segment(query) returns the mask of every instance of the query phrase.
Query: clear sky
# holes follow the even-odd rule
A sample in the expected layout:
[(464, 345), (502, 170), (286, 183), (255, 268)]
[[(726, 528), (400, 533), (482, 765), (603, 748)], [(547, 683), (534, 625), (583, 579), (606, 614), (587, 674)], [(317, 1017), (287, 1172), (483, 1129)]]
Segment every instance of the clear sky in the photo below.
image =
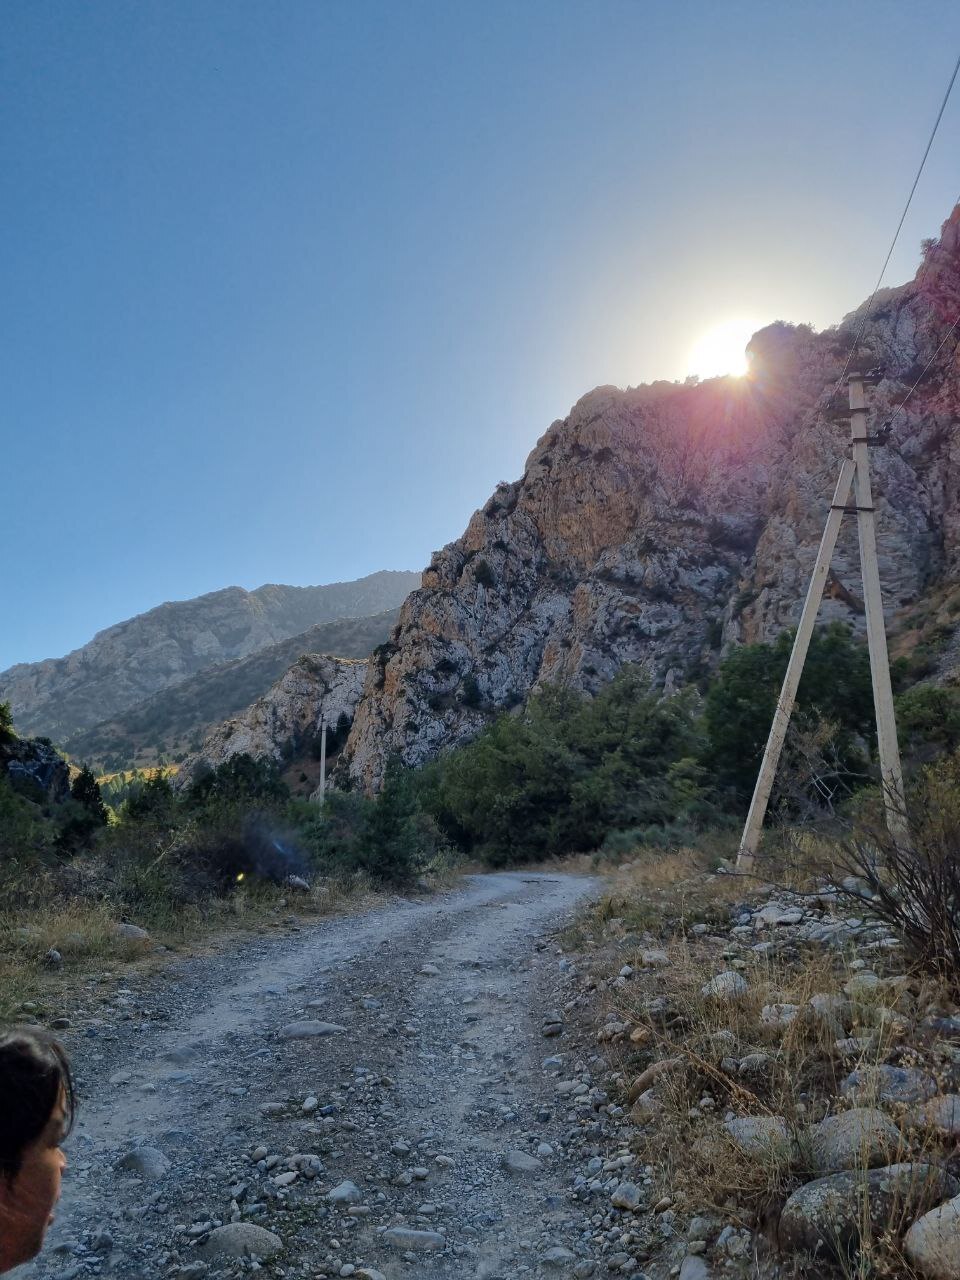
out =
[[(102, 627), (162, 602), (232, 585), (324, 583), (387, 568), (423, 568), (432, 550), (457, 536), (499, 480), (517, 477), (536, 438), (594, 385), (684, 377), (701, 334), (733, 318), (831, 323), (870, 294), (960, 46), (957, 0), (807, 0), (803, 5), (756, 0), (385, 0), (5, 0), (0, 30), (0, 666), (65, 653)], [(921, 237), (936, 233), (960, 192), (960, 89), (955, 91), (886, 282), (913, 275)]]

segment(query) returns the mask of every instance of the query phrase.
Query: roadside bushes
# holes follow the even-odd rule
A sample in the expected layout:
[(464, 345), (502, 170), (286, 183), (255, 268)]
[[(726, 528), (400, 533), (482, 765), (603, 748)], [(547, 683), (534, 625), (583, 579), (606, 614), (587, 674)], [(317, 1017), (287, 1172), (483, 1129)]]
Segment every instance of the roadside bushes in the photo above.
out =
[(911, 786), (907, 801), (910, 829), (907, 839), (896, 841), (886, 828), (878, 796), (872, 813), (863, 815), (852, 837), (839, 847), (826, 876), (843, 898), (889, 924), (900, 935), (914, 963), (945, 980), (960, 996), (960, 752), (923, 769)]
[(652, 691), (640, 671), (626, 667), (592, 699), (568, 689), (550, 685), (534, 695), (519, 715), (501, 715), (469, 744), (431, 763), (417, 776), (416, 788), (421, 804), (455, 845), (495, 866), (596, 849), (615, 831), (651, 827), (662, 829), (679, 822), (693, 829), (715, 817), (697, 758), (703, 747), (698, 726), (696, 695), (688, 691), (665, 699)]
[(435, 819), (420, 805), (413, 776), (394, 760), (388, 762), (382, 789), (376, 798), (350, 792), (328, 794), (322, 814), (317, 812), (303, 832), (304, 842), (311, 852), (316, 866), (333, 871), (363, 871), (376, 882), (396, 887), (408, 885), (431, 862), (443, 853), (445, 843)]

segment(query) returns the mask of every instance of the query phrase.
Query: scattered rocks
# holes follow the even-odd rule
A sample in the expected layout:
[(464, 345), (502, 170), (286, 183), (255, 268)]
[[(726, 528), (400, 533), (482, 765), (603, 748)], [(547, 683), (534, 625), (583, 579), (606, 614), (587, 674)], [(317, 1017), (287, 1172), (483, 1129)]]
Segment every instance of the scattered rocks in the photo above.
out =
[(920, 1103), (934, 1096), (937, 1092), (937, 1081), (929, 1074), (918, 1069), (884, 1065), (866, 1066), (855, 1070), (848, 1075), (841, 1085), (841, 1094), (848, 1097), (866, 1096), (884, 1102), (908, 1105)]

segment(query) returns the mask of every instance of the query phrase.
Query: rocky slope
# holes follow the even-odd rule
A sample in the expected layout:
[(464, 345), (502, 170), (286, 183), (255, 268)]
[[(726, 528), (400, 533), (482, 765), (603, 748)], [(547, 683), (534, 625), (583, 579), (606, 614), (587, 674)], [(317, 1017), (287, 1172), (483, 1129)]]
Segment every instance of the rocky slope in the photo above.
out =
[(216, 727), (205, 739), (200, 751), (183, 763), (178, 776), (178, 785), (185, 785), (204, 770), (217, 767), (235, 755), (246, 754), (256, 759), (289, 760), (312, 749), (318, 740), (321, 721), (324, 717), (332, 733), (342, 739), (353, 718), (364, 682), (366, 663), (322, 654), (305, 654), (260, 698), (243, 714)]
[(189, 750), (197, 751), (204, 736), (224, 721), (244, 711), (304, 654), (330, 653), (343, 658), (366, 659), (376, 647), (387, 640), (398, 618), (398, 609), (391, 609), (367, 618), (347, 618), (321, 624), (246, 657), (203, 670), (160, 692), (102, 723), (72, 736), (64, 746), (74, 757), (104, 771), (154, 764), (161, 752), (169, 759)]
[(397, 606), (420, 581), (417, 573), (381, 572), (356, 581), (316, 587), (264, 586), (252, 592), (235, 586), (186, 601), (167, 603), (98, 633), (88, 644), (62, 658), (15, 666), (0, 674), (0, 701), (10, 701), (17, 729), (26, 734), (45, 734), (60, 742), (203, 670), (245, 656), (300, 633), (321, 622), (367, 616)]
[[(778, 323), (754, 335), (751, 376), (690, 385), (660, 384), (623, 391), (603, 386), (583, 398), (564, 421), (555, 422), (532, 451), (520, 481), (501, 485), (459, 539), (435, 554), (419, 589), (404, 604), (396, 637), (374, 655), (342, 765), (345, 777), (374, 788), (391, 752), (413, 765), (475, 734), (492, 714), (520, 702), (541, 682), (562, 680), (592, 692), (626, 662), (640, 663), (666, 688), (708, 669), (726, 644), (770, 637), (797, 620), (848, 432), (823, 418), (863, 314), (860, 310), (824, 333)], [(960, 311), (960, 206), (910, 284), (878, 295), (867, 316), (861, 346), (885, 374), (873, 397), (878, 426), (920, 379), (905, 411), (894, 416), (888, 448), (872, 450), (885, 604), (891, 615), (955, 581), (960, 567), (960, 363), (950, 327)], [(862, 626), (856, 532), (848, 520), (834, 563), (834, 575), (821, 616)], [(949, 651), (954, 624), (948, 624), (936, 643)]]
[(44, 740), (13, 737), (0, 738), (0, 777), (5, 777), (17, 790), (33, 799), (37, 799), (56, 804), (66, 799), (70, 792), (70, 771), (67, 763), (54, 747)]

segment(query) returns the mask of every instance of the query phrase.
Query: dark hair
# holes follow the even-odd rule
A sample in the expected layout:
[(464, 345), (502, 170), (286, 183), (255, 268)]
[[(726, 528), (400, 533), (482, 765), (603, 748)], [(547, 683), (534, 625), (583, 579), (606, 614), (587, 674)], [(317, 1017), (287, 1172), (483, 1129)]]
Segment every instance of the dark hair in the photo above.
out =
[(13, 1179), (19, 1171), (26, 1148), (39, 1138), (50, 1120), (59, 1099), (63, 1096), (66, 1115), (65, 1133), (72, 1127), (75, 1108), (74, 1088), (66, 1052), (55, 1039), (42, 1029), (17, 1025), (0, 1033), (0, 1177)]

